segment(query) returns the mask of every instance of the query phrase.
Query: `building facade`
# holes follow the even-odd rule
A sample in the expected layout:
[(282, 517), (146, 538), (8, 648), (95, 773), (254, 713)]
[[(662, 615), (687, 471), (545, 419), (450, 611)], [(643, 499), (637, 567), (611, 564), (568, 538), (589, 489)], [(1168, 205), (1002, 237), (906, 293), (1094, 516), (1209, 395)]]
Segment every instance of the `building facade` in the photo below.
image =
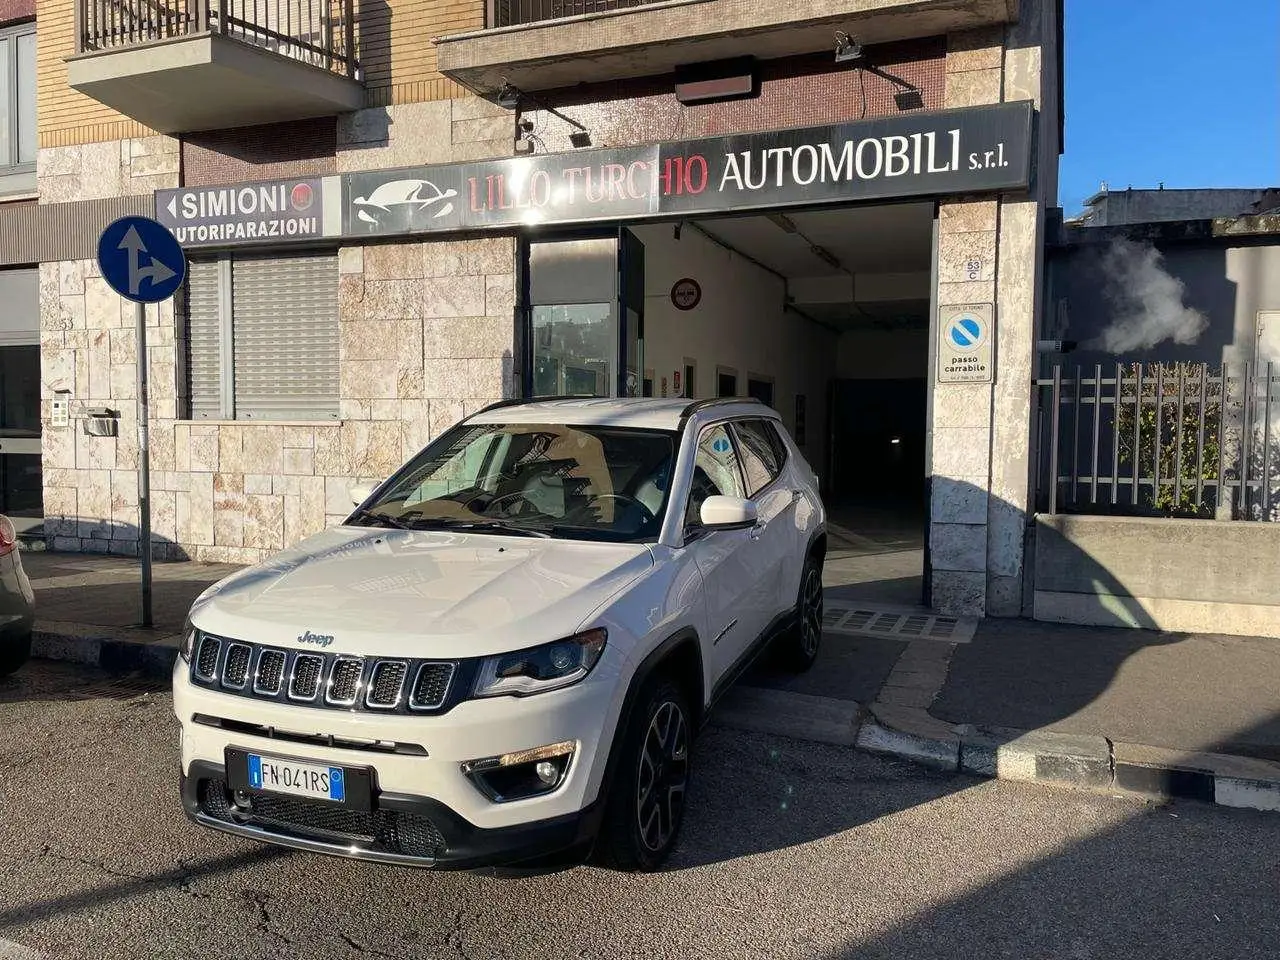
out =
[(1069, 222), (1073, 225), (1100, 227), (1238, 217), (1266, 213), (1277, 204), (1277, 189), (1273, 187), (1236, 189), (1230, 188), (1168, 189), (1162, 185), (1156, 189), (1139, 189), (1111, 190), (1105, 186), (1085, 201), (1085, 208)]
[[(51, 548), (137, 555), (136, 352), (131, 307), (109, 290), (94, 262), (98, 233), (123, 213), (153, 214), (172, 228), (190, 257), (184, 293), (147, 311), (153, 536), (158, 555), (250, 563), (344, 518), (351, 484), (382, 478), (463, 416), (500, 398), (554, 394), (755, 395), (780, 410), (836, 501), (907, 493), (926, 507), (928, 600), (944, 611), (1014, 616), (1024, 611), (1033, 362), (1041, 309), (1046, 211), (1054, 202), (1061, 133), (1061, 6), (1052, 0), (807, 0), (782, 6), (751, 0), (620, 2), (517, 0), (312, 0), (153, 4), (66, 0), (13, 0), (0, 6), (0, 45), (14, 35), (14, 70), (35, 81), (36, 145), (22, 127), (0, 180), (0, 290), (21, 309), (0, 324), (6, 391), (0, 463), (26, 456), (23, 480), (5, 480), (11, 509)], [(85, 432), (89, 419), (113, 421), (106, 437)]]

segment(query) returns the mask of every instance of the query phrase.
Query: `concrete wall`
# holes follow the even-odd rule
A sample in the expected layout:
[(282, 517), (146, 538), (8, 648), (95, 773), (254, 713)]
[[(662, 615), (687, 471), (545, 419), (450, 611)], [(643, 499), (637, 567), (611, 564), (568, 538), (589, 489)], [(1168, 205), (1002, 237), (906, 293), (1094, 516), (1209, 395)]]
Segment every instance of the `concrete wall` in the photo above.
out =
[[(817, 471), (826, 461), (827, 386), (835, 374), (836, 334), (784, 309), (782, 280), (716, 245), (693, 229), (685, 229), (676, 242), (670, 225), (633, 227), (646, 249), (645, 367), (654, 371), (656, 396), (661, 394), (661, 379), (666, 376), (673, 396), (673, 371), (683, 369), (686, 356), (697, 361), (697, 398), (715, 397), (717, 366), (737, 369), (739, 395), (746, 396), (749, 374), (774, 379), (774, 402), (789, 430), (794, 430), (795, 396), (806, 395), (806, 441), (803, 452)], [(702, 287), (703, 299), (693, 311), (680, 311), (670, 301), (671, 286), (682, 277), (695, 277)]]
[(1037, 516), (1036, 527), (1034, 618), (1057, 622), (1258, 636), (1280, 636), (1280, 524), (1266, 523), (1072, 516)]

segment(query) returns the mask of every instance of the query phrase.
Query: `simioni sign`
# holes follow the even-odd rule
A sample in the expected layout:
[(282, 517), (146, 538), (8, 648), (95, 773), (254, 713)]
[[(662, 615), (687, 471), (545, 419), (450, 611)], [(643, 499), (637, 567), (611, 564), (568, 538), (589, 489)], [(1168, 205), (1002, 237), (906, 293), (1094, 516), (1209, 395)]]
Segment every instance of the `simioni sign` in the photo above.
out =
[[(159, 191), (156, 195), (156, 219), (172, 231), (183, 246), (217, 246), (285, 240), (312, 240), (325, 236), (325, 182), (318, 178), (301, 179), (199, 187)], [(337, 204), (337, 196), (328, 203)]]

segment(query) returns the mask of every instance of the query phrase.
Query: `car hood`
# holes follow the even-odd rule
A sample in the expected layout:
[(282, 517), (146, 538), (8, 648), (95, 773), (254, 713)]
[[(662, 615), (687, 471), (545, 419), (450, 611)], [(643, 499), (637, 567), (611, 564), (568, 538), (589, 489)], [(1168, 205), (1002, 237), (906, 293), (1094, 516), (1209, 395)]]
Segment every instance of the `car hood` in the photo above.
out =
[(503, 652), (553, 640), (592, 626), (587, 621), (601, 606), (652, 567), (652, 555), (646, 546), (443, 532), (337, 527), (317, 535), (259, 565), (245, 569), (214, 585), (197, 599), (190, 616), (201, 630), (253, 642), (298, 649), (305, 633), (334, 638), (325, 652), (410, 657), (467, 657)]

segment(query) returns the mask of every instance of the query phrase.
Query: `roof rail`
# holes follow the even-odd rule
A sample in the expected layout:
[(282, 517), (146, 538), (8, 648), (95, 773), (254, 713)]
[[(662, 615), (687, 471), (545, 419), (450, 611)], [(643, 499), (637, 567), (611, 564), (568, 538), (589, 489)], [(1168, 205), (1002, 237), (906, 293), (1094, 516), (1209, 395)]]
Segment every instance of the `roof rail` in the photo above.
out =
[(592, 394), (577, 394), (575, 395), (561, 395), (526, 398), (510, 398), (498, 401), (474, 412), (469, 416), (474, 416), (494, 410), (513, 406), (552, 401), (582, 400), (595, 399), (608, 399)]
[(683, 409), (678, 429), (683, 430), (689, 419), (699, 411), (716, 406), (743, 404), (756, 404), (762, 406), (766, 406), (762, 401), (753, 397), (720, 397), (697, 400), (689, 404)]

